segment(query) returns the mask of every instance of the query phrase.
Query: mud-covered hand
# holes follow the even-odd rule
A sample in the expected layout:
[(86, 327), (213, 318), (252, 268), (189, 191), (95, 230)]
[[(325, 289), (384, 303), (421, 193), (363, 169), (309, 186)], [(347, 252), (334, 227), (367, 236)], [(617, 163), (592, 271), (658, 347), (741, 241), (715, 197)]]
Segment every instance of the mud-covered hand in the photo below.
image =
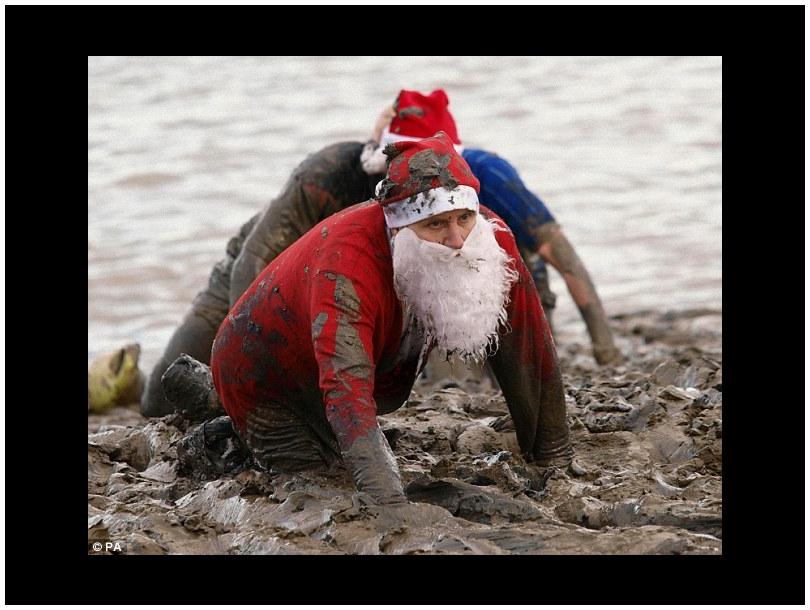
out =
[(379, 427), (374, 427), (364, 435), (356, 439), (348, 451), (342, 452), (343, 459), (352, 476), (358, 491), (365, 492), (378, 504), (390, 504), (407, 502), (396, 461), (393, 452)]
[(593, 344), (592, 348), (594, 357), (597, 363), (601, 365), (608, 364), (619, 364), (624, 358), (620, 351), (611, 343), (607, 344)]

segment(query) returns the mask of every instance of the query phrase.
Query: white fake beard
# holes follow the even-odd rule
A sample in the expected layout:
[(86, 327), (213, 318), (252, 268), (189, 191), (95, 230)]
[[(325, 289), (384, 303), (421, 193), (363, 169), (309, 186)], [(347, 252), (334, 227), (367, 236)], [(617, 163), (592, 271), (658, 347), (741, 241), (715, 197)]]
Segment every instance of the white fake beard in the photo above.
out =
[(410, 228), (402, 228), (393, 239), (393, 265), (395, 290), (405, 306), (406, 323), (415, 322), (425, 333), (428, 341), (434, 339), (442, 357), (458, 359), (465, 363), (482, 362), (497, 350), (499, 339), (499, 327), (507, 321), (506, 307), (511, 284), (519, 278), (512, 259), (495, 240), (494, 230), (505, 230), (479, 215), (474, 226), (460, 250), (420, 239)]
[(387, 173), (387, 157), (383, 152), (383, 147), (373, 142), (369, 142), (364, 147), (361, 153), (360, 159), (362, 167), (366, 174), (372, 175), (383, 174)]

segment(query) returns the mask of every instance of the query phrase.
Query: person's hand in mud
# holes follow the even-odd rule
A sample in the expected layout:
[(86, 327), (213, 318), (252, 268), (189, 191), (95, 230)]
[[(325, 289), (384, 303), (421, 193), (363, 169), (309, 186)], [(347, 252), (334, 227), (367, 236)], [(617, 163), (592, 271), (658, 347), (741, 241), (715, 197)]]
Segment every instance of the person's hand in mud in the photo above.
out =
[(373, 519), (375, 529), (381, 533), (394, 533), (408, 529), (431, 527), (450, 523), (454, 516), (446, 509), (440, 506), (419, 502), (411, 502), (406, 498), (400, 501), (382, 504), (366, 493), (360, 492), (355, 495), (359, 511)]
[(379, 143), (381, 138), (383, 129), (387, 126), (396, 115), (396, 113), (393, 106), (388, 106), (381, 112), (374, 125), (371, 138), (375, 141)]
[(592, 346), (594, 358), (598, 364), (603, 365), (610, 364), (617, 365), (624, 361), (624, 356), (613, 344), (593, 344)]
[(355, 440), (349, 449), (342, 452), (343, 461), (350, 473), (364, 503), (386, 506), (407, 504), (408, 500), (405, 495), (395, 456), (378, 425)]

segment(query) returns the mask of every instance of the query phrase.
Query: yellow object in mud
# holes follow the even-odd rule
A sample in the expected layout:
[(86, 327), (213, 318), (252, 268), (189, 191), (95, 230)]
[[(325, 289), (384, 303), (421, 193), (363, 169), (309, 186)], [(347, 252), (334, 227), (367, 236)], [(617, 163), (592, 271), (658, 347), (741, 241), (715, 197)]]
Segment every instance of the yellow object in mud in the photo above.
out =
[(130, 344), (118, 350), (98, 357), (90, 365), (88, 375), (88, 411), (92, 413), (102, 413), (117, 405), (125, 405), (139, 402), (144, 383), (144, 376), (137, 366), (141, 348), (139, 344)]

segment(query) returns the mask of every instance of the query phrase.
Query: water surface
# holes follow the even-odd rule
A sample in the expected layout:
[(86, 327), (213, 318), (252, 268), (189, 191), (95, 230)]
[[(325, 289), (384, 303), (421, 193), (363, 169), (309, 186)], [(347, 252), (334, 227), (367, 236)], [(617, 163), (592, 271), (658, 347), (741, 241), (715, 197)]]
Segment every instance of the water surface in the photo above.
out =
[[(205, 286), (211, 267), (223, 256), (226, 243), (241, 225), (279, 192), (289, 174), (306, 155), (338, 140), (365, 140), (379, 112), (403, 88), (423, 90), (445, 87), (463, 144), (491, 149), (512, 162), (562, 225), (592, 275), (609, 315), (640, 309), (721, 307), (721, 83), (722, 61), (717, 57), (93, 57), (88, 60), (88, 359), (133, 340), (142, 344), (142, 370), (149, 371), (195, 294)], [(556, 321), (561, 340), (588, 341), (584, 326), (561, 278), (552, 270), (552, 287), (558, 294)]]

